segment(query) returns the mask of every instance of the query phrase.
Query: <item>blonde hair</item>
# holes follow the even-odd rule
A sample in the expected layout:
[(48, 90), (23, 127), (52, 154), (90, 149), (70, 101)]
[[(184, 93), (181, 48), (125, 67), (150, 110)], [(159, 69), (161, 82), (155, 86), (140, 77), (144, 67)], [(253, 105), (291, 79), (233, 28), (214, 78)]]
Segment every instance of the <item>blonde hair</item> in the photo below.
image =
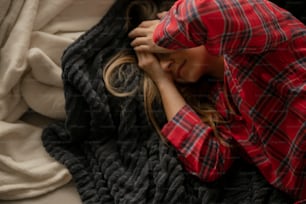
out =
[[(103, 70), (103, 78), (108, 91), (115, 96), (122, 97), (130, 96), (136, 93), (141, 86), (143, 89), (145, 113), (155, 129), (161, 135), (159, 126), (153, 111), (153, 104), (157, 102), (161, 105), (161, 101), (158, 90), (151, 78), (145, 73), (143, 73), (141, 83), (139, 87), (135, 87), (133, 90), (122, 92), (120, 88), (112, 84), (114, 77), (127, 77), (124, 68), (126, 65), (130, 65), (139, 70), (137, 66), (137, 59), (135, 53), (129, 50), (123, 50), (116, 54), (106, 65)], [(205, 93), (202, 91), (206, 90), (210, 90), (210, 88), (213, 84), (204, 79), (196, 83), (192, 84), (177, 84), (178, 89), (187, 102), (196, 112), (201, 117), (202, 121), (212, 127), (214, 134), (222, 143), (227, 144), (218, 134), (217, 129), (218, 124), (225, 122), (220, 119), (221, 118), (217, 111), (213, 108), (214, 101), (209, 98), (209, 92)], [(135, 27), (143, 20), (156, 19), (156, 15), (159, 10), (154, 2), (140, 0), (142, 1), (133, 1), (127, 9), (127, 18), (128, 20), (125, 26), (128, 29)], [(137, 18), (137, 20), (130, 16), (132, 12)]]
[[(105, 84), (107, 90), (113, 95), (119, 97), (125, 97), (133, 95), (137, 93), (139, 87), (135, 87), (129, 91), (121, 91), (121, 86), (117, 87), (112, 83), (115, 76), (123, 79), (127, 78), (126, 73), (124, 67), (128, 64), (135, 66), (135, 69), (140, 70), (137, 66), (136, 56), (128, 51), (121, 51), (115, 55), (105, 66), (103, 70), (103, 77)], [(159, 126), (154, 116), (153, 105), (154, 101), (160, 103), (159, 91), (152, 80), (147, 74), (143, 72), (140, 88), (142, 84), (143, 90), (144, 102), (144, 106), (145, 112), (149, 120), (158, 133), (161, 135)]]

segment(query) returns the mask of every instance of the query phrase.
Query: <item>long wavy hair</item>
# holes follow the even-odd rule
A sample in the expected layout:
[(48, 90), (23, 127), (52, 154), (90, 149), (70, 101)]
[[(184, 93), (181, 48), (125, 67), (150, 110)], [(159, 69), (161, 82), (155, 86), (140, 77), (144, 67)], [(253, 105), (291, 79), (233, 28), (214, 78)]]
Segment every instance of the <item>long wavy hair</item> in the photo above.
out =
[[(190, 84), (177, 84), (178, 89), (187, 102), (189, 106), (191, 106), (200, 117), (202, 121), (212, 127), (215, 136), (223, 142), (225, 141), (219, 135), (216, 128), (219, 123), (224, 123), (218, 113), (214, 108), (214, 103), (209, 92), (216, 82), (214, 80), (210, 80), (206, 77), (204, 77), (197, 82)], [(112, 94), (119, 97), (125, 97), (137, 93), (138, 87), (129, 91), (122, 92), (120, 88), (113, 84), (114, 77), (118, 77), (122, 78), (126, 77), (125, 69), (125, 65), (130, 64), (137, 70), (140, 70), (137, 66), (137, 58), (133, 50), (129, 49), (130, 50), (122, 50), (110, 59), (103, 70), (103, 77), (107, 90)], [(153, 1), (136, 0), (130, 3), (127, 9), (126, 15), (127, 21), (125, 27), (129, 30), (133, 29), (141, 22), (145, 20), (157, 19), (157, 12), (166, 11), (170, 8), (174, 1), (168, 1), (158, 4)], [(160, 124), (156, 119), (153, 108), (153, 104), (161, 104), (161, 99), (157, 88), (152, 80), (146, 73), (142, 73), (143, 78), (140, 85), (143, 89), (145, 113), (157, 132), (161, 135), (160, 130), (161, 129)]]

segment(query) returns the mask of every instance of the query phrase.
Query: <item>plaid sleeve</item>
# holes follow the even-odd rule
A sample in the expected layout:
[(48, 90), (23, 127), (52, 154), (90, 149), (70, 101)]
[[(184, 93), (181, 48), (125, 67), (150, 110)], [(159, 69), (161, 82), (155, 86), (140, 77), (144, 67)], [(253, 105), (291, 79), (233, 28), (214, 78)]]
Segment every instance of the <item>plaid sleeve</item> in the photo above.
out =
[(270, 2), (265, 0), (179, 0), (173, 6), (169, 11), (167, 16), (164, 17), (154, 32), (153, 39), (159, 46), (175, 49), (192, 47), (204, 45), (211, 54), (219, 55), (237, 53), (259, 53), (275, 47), (283, 42), (285, 42), (294, 30), (289, 28), (295, 25), (295, 28), (304, 27), (302, 23), (296, 20), (290, 13)]
[[(212, 128), (202, 122), (195, 112), (186, 104), (175, 116), (172, 120), (167, 123), (162, 129), (162, 133), (168, 140), (178, 151), (180, 153), (179, 158), (183, 162), (185, 167), (190, 173), (195, 175), (206, 181), (212, 181), (218, 178), (225, 173), (227, 169), (231, 166), (233, 155), (230, 146), (224, 145), (214, 136)], [(222, 128), (218, 128), (221, 135), (222, 137)]]

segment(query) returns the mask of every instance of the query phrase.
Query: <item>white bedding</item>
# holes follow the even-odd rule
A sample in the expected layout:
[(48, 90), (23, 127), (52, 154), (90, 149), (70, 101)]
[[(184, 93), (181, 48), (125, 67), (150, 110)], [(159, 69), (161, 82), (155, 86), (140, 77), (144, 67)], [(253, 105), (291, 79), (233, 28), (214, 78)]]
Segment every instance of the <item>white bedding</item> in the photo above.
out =
[(0, 200), (12, 200), (28, 198), (42, 195), (57, 189), (66, 184), (72, 179), (66, 168), (51, 158), (44, 149), (40, 138), (42, 130), (51, 120), (65, 120), (63, 85), (61, 79), (61, 57), (64, 49), (83, 33), (90, 28), (100, 20), (115, 0), (62, 0), (58, 1), (42, 0), (0, 0), (0, 43), (1, 47), (0, 58)]

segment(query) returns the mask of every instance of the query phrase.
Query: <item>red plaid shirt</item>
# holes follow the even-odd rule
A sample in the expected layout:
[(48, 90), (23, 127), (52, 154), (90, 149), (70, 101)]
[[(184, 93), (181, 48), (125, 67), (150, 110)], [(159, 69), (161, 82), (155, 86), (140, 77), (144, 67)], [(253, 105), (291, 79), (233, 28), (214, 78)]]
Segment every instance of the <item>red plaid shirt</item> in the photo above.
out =
[(298, 200), (306, 198), (306, 70), (306, 27), (288, 12), (267, 1), (261, 0), (179, 0), (174, 5), (155, 30), (153, 38), (158, 45), (173, 49), (195, 47), (203, 44), (211, 54), (225, 56), (225, 75), (224, 79), (225, 89), (220, 89), (216, 97), (217, 102), (216, 107), (225, 120), (229, 119), (228, 109), (226, 105), (228, 101), (236, 110), (236, 114), (232, 119), (231, 124), (218, 126), (219, 135), (228, 141), (233, 140), (235, 145), (228, 147), (214, 137), (212, 128), (202, 122), (198, 115), (187, 105), (180, 110), (173, 119), (163, 127), (162, 132), (180, 153), (180, 158), (188, 170), (206, 181), (215, 180), (229, 168), (238, 149), (238, 154), (243, 155), (250, 161), (257, 166), (267, 180), (276, 187), (288, 193)]

